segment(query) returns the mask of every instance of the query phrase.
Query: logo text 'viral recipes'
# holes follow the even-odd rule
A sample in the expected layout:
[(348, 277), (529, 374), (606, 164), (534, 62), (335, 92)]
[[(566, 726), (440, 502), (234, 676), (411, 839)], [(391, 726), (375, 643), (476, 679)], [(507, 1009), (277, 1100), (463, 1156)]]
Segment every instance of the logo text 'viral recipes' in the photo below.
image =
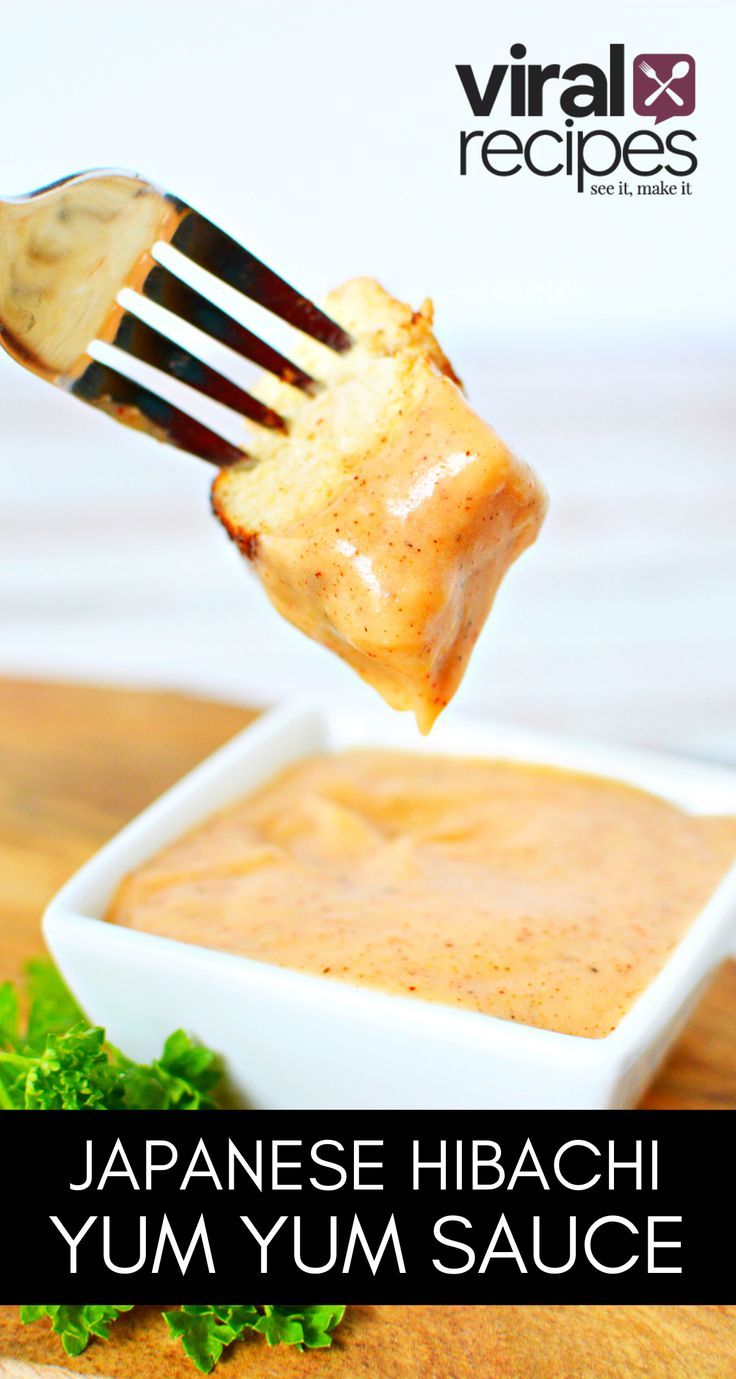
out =
[[(577, 192), (603, 190), (595, 183), (615, 175), (640, 179), (636, 192), (691, 192), (690, 184), (683, 182), (696, 171), (695, 133), (679, 125), (662, 136), (652, 127), (638, 127), (624, 134), (601, 123), (627, 117), (627, 65), (624, 44), (611, 44), (606, 67), (582, 61), (567, 66), (526, 62), (527, 48), (516, 42), (509, 50), (510, 61), (493, 64), (490, 69), (464, 62), (455, 66), (471, 114), (480, 124), (460, 131), (459, 170), (463, 177), (480, 169), (504, 179), (525, 172), (540, 178), (562, 175), (574, 179)], [(690, 117), (695, 108), (695, 61), (689, 53), (639, 54), (632, 63), (632, 101), (634, 114), (660, 124), (665, 120)], [(557, 117), (556, 126), (519, 131), (515, 122), (553, 120), (552, 109)], [(487, 127), (503, 109), (507, 117), (507, 127)], [(659, 177), (656, 185), (646, 182)]]

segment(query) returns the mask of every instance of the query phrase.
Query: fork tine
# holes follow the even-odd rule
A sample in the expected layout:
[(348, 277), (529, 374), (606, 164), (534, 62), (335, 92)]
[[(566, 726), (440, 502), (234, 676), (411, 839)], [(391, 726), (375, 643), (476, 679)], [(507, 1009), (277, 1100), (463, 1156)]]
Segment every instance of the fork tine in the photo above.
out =
[(106, 365), (93, 361), (70, 389), (74, 396), (102, 410), (119, 422), (143, 431), (218, 466), (226, 466), (248, 458), (246, 454), (228, 441), (144, 386), (133, 381)]
[(144, 296), (286, 382), (312, 395), (319, 391), (320, 384), (307, 373), (267, 344), (198, 292), (161, 265), (156, 265), (149, 273), (139, 290)]
[(286, 429), (286, 424), (279, 414), (145, 322), (126, 311), (122, 316), (113, 343), (117, 347), (265, 427), (282, 430)]
[(298, 329), (339, 353), (347, 351), (353, 342), (348, 333), (222, 230), (197, 212), (182, 205), (184, 216), (169, 243), (199, 265)]

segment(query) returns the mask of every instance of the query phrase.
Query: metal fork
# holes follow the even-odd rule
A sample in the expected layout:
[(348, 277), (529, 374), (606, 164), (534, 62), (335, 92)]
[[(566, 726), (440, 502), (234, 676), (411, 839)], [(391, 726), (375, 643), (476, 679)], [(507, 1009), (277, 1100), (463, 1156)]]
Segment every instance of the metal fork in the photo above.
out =
[(177, 197), (130, 173), (104, 170), (73, 175), (23, 197), (0, 201), (0, 345), (23, 366), (121, 422), (220, 466), (245, 459), (246, 452), (162, 396), (108, 364), (93, 359), (88, 351), (94, 341), (113, 345), (264, 427), (287, 429), (286, 420), (227, 377), (119, 304), (120, 291), (127, 287), (305, 393), (314, 394), (321, 384), (153, 257), (163, 243), (297, 329), (338, 353), (349, 349), (353, 341), (341, 327), (223, 231)]

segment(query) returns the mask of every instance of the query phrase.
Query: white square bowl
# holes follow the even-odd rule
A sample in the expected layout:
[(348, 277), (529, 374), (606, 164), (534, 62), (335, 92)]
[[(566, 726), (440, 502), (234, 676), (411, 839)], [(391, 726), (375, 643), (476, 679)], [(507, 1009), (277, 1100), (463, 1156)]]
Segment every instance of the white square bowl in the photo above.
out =
[[(103, 918), (110, 899), (125, 874), (213, 812), (242, 797), (290, 763), (309, 753), (358, 746), (407, 747), (407, 723), (385, 712), (369, 720), (307, 706), (287, 706), (267, 713), (200, 765), (128, 825), (75, 874), (51, 902), (44, 917), (44, 934), (56, 961), (90, 1018), (106, 1027), (112, 1041), (138, 1060), (156, 1057), (168, 1032), (181, 1026), (223, 1055), (236, 1101), (264, 1108), (609, 1108), (630, 1106), (639, 1099), (708, 979), (730, 950), (736, 926), (736, 866), (731, 870), (652, 983), (609, 1036), (598, 1040), (551, 1032), (472, 1012), (347, 984), (109, 924)], [(436, 728), (430, 740), (410, 741), (415, 750), (543, 762), (632, 782), (697, 813), (736, 813), (736, 773), (653, 754), (579, 742), (493, 724), (450, 719)]]

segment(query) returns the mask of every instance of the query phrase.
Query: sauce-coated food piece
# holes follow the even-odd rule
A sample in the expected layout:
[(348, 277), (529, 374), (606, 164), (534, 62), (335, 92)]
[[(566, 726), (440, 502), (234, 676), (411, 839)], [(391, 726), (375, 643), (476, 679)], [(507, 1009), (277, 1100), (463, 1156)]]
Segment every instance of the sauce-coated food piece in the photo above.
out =
[(327, 386), (313, 399), (269, 377), (259, 387), (263, 400), (289, 419), (289, 435), (261, 431), (249, 441), (259, 461), (221, 471), (213, 487), (214, 510), (254, 564), (270, 600), (291, 623), (341, 656), (395, 708), (413, 710), (422, 731), (428, 731), (457, 689), (502, 578), (515, 558), (534, 541), (546, 511), (546, 496), (535, 475), (470, 408), (432, 332), (431, 303), (414, 313), (370, 280), (356, 280), (329, 296), (326, 307), (356, 340), (352, 349), (342, 357), (308, 341), (299, 360)]

